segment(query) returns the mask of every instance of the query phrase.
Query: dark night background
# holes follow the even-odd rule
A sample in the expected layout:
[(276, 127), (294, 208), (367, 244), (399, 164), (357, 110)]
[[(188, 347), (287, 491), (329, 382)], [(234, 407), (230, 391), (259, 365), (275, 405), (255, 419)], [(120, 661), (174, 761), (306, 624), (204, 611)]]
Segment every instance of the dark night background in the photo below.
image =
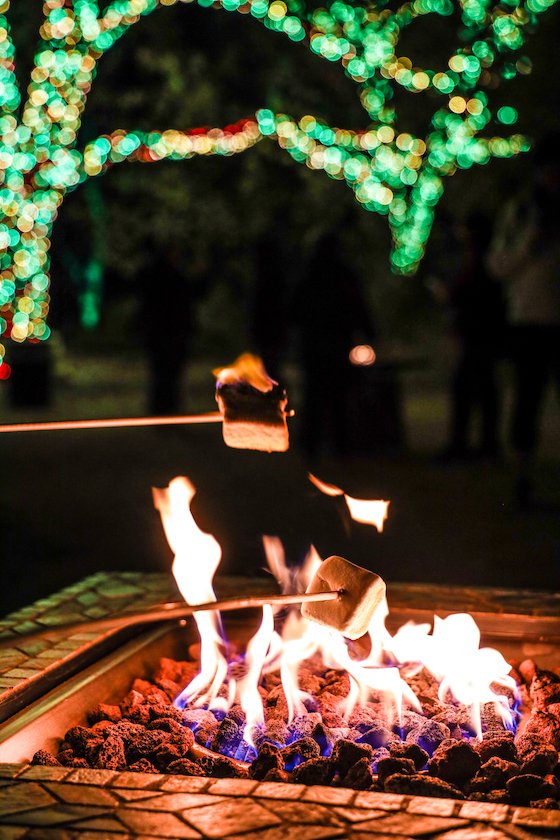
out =
[[(269, 270), (280, 295), (289, 300), (304, 277), (316, 240), (343, 223), (343, 247), (349, 270), (362, 279), (376, 327), (379, 372), (364, 370), (354, 389), (375, 394), (374, 433), (358, 423), (347, 458), (324, 451), (314, 468), (322, 479), (339, 484), (354, 496), (392, 499), (390, 517), (383, 536), (362, 525), (348, 531), (335, 503), (320, 496), (306, 480), (306, 459), (298, 444), (299, 413), (291, 427), (293, 446), (287, 456), (232, 451), (222, 444), (219, 428), (40, 433), (2, 438), (3, 485), (0, 542), (3, 572), (1, 615), (100, 569), (169, 570), (171, 558), (151, 503), (151, 486), (163, 486), (176, 474), (187, 474), (200, 490), (193, 506), (201, 527), (214, 532), (224, 547), (224, 570), (253, 574), (264, 564), (259, 535), (276, 533), (284, 539), (291, 562), (297, 562), (311, 540), (324, 556), (338, 552), (390, 579), (555, 589), (560, 582), (560, 409), (550, 393), (545, 406), (536, 476), (538, 504), (520, 513), (512, 503), (513, 466), (507, 439), (512, 376), (506, 361), (501, 364), (503, 458), (493, 461), (450, 462), (435, 457), (446, 443), (450, 347), (445, 311), (431, 292), (434, 282), (453, 270), (452, 223), (480, 210), (493, 220), (506, 200), (531, 178), (531, 156), (491, 162), (447, 179), (424, 263), (415, 277), (397, 277), (389, 271), (390, 236), (385, 219), (360, 209), (347, 186), (295, 163), (272, 142), (264, 141), (244, 154), (147, 165), (123, 163), (66, 197), (53, 232), (50, 387), (43, 406), (14, 401), (15, 377), (29, 377), (31, 391), (46, 371), (27, 354), (18, 374), (18, 348), (8, 348), (14, 380), (0, 383), (0, 404), (4, 421), (143, 415), (148, 409), (147, 347), (158, 330), (185, 305), (181, 289), (188, 288), (191, 311), (183, 324), (191, 337), (188, 372), (182, 381), (182, 410), (214, 410), (212, 369), (254, 346), (257, 278)], [(88, 102), (78, 144), (118, 128), (144, 130), (229, 124), (264, 107), (299, 116), (310, 112), (332, 124), (359, 130), (368, 124), (355, 87), (340, 69), (246, 16), (179, 4), (142, 18), (102, 60)], [(537, 140), (560, 126), (560, 91), (555, 63), (560, 28), (560, 8), (549, 9), (525, 50), (534, 63), (533, 71), (491, 90), (492, 102), (514, 104), (520, 114), (515, 129)], [(444, 67), (454, 38), (456, 19), (425, 16), (407, 30), (399, 49), (419, 66)], [(25, 90), (42, 13), (40, 3), (18, 0), (11, 12), (20, 81)], [(104, 263), (100, 321), (87, 327), (80, 318), (84, 267), (94, 258)], [(288, 323), (281, 370), (297, 412), (305, 399), (294, 327)], [(403, 93), (398, 97), (399, 129), (423, 133), (435, 100)], [(269, 241), (281, 241), (281, 261)]]

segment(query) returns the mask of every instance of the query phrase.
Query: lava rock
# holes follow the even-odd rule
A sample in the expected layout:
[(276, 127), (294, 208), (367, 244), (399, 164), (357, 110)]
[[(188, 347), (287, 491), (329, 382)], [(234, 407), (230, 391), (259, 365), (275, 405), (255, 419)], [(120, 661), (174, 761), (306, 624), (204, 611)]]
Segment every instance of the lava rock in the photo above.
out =
[(422, 719), (422, 723), (417, 728), (413, 729), (406, 735), (406, 743), (414, 743), (418, 745), (430, 755), (432, 755), (439, 745), (445, 740), (449, 739), (450, 735), (449, 728), (444, 724), (428, 719)]
[(471, 792), (477, 791), (482, 792), (505, 788), (506, 782), (511, 778), (519, 773), (519, 768), (517, 764), (505, 760), (494, 756), (483, 765), (480, 768), (473, 778), (469, 788)]
[(282, 757), (285, 767), (288, 771), (310, 759), (320, 757), (320, 748), (316, 741), (310, 737), (306, 737), (293, 742), (289, 745), (281, 749), (280, 753)]
[(123, 717), (129, 721), (139, 725), (146, 725), (150, 720), (150, 712), (148, 707), (143, 705), (134, 705), (127, 709), (126, 711), (123, 705)]
[(560, 703), (560, 676), (551, 671), (541, 669), (537, 668), (534, 675), (529, 688), (529, 692), (533, 705), (533, 709), (540, 710), (544, 710), (548, 705)]
[[(368, 727), (359, 737), (356, 742), (360, 743), (369, 744), (374, 750), (384, 746), (389, 742), (391, 734), (389, 730), (381, 723), (377, 722), (372, 725), (368, 722)], [(360, 729), (360, 725), (358, 725), (357, 729)]]
[(233, 757), (242, 738), (242, 731), (238, 725), (227, 716), (221, 722), (212, 740), (210, 748), (214, 751), (227, 756)]
[(539, 736), (552, 745), (557, 751), (560, 750), (560, 703), (556, 703), (548, 706), (546, 711), (533, 711), (525, 728), (524, 735), (535, 735)]
[(388, 778), (396, 773), (400, 774), (413, 775), (417, 772), (413, 760), (406, 758), (398, 758), (390, 757), (377, 762), (377, 773), (379, 780), (383, 785)]
[(33, 756), (31, 763), (32, 765), (47, 766), (62, 766), (59, 760), (47, 750), (38, 750)]
[(122, 717), (122, 713), (119, 705), (100, 704), (87, 714), (88, 723), (91, 725), (101, 721), (109, 721), (116, 724)]
[(516, 744), (518, 757), (522, 768), (523, 773), (542, 775), (553, 772), (558, 764), (558, 751), (551, 745), (541, 738), (525, 734), (518, 738)]
[(97, 752), (97, 756), (95, 762), (95, 766), (100, 769), (117, 770), (125, 770), (127, 766), (124, 743), (121, 737), (115, 734), (108, 737), (102, 744)]
[[(201, 776), (205, 775), (204, 770), (196, 763), (187, 758), (181, 758), (170, 763), (167, 767), (167, 773), (192, 776)], [(143, 759), (136, 764), (140, 765), (146, 759)], [(132, 766), (131, 769), (135, 769)]]
[(366, 758), (371, 762), (373, 754), (373, 748), (368, 744), (357, 744), (350, 740), (342, 739), (337, 741), (332, 752), (332, 760), (341, 777), (345, 776), (353, 765), (362, 758)]
[(393, 742), (390, 747), (390, 756), (396, 758), (406, 758), (412, 760), (417, 770), (423, 769), (427, 764), (429, 760), (429, 754), (416, 743), (411, 743)]
[(429, 796), (442, 798), (463, 799), (465, 798), (461, 791), (448, 783), (440, 779), (419, 774), (414, 775), (398, 774), (394, 774), (387, 779), (384, 788), (386, 792), (396, 793), (405, 795), (424, 796)]
[(558, 786), (534, 774), (521, 774), (510, 779), (506, 786), (512, 805), (529, 806), (530, 801), (548, 798), (556, 798), (558, 795)]
[(556, 810), (560, 809), (560, 803), (557, 799), (551, 798), (546, 798), (544, 799), (534, 800), (530, 802), (530, 807), (534, 808), (538, 808), (552, 810)]
[(472, 778), (481, 766), (480, 758), (471, 745), (464, 741), (442, 744), (437, 748), (428, 764), (428, 771), (430, 775), (435, 776), (449, 783), (460, 787)]
[(478, 754), (482, 764), (484, 764), (490, 759), (494, 757), (500, 758), (506, 761), (516, 762), (517, 758), (517, 752), (512, 733), (508, 732), (503, 732), (499, 734), (484, 735), (482, 741), (476, 744), (475, 749)]
[(358, 790), (368, 790), (373, 784), (375, 780), (372, 769), (371, 759), (363, 757), (352, 766), (347, 773), (341, 780), (340, 786)]
[(294, 783), (308, 785), (328, 785), (332, 782), (335, 772), (334, 764), (330, 758), (315, 758), (307, 761), (295, 768), (290, 777)]
[(261, 780), (273, 769), (284, 770), (284, 763), (279, 748), (271, 744), (265, 743), (260, 750), (258, 757), (250, 764), (249, 773), (250, 778)]

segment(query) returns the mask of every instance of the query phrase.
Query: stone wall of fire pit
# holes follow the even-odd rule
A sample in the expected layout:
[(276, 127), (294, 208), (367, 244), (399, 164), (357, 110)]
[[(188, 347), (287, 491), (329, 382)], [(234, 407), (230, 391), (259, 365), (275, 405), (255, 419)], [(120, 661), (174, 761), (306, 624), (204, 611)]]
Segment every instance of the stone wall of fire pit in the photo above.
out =
[[(560, 837), (560, 812), (477, 802), (436, 799), (238, 779), (220, 779), (36, 766), (0, 763), (0, 839), (5, 840), (101, 840), (241, 837), (250, 840), (316, 840), (341, 837), (357, 840), (404, 840), (418, 837), (451, 840), (495, 840)], [(126, 639), (124, 632), (76, 634), (62, 642), (53, 636), (30, 645), (19, 641), (23, 633), (69, 621), (140, 609), (178, 596), (168, 576), (127, 573), (101, 573), (8, 617), (0, 625), (0, 635), (12, 639), (11, 647), (0, 651), (0, 709), (5, 719), (37, 697)], [(550, 638), (557, 654), (560, 622), (560, 596), (508, 590), (468, 589), (403, 584), (388, 586), (392, 615), (432, 612), (468, 611), (486, 615), (514, 615), (526, 630), (527, 654), (538, 658), (539, 651), (551, 651)], [(270, 580), (221, 579), (216, 587), (220, 596), (271, 591)]]

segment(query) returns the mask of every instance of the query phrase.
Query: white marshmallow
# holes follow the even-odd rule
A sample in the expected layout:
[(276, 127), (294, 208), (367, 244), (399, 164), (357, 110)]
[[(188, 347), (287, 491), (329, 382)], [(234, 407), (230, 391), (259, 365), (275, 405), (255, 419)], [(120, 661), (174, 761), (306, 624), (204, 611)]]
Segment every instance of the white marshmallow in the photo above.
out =
[(307, 589), (307, 593), (313, 593), (336, 590), (340, 591), (341, 595), (337, 601), (307, 602), (302, 604), (301, 611), (303, 616), (320, 624), (334, 628), (349, 639), (357, 639), (366, 633), (376, 610), (385, 599), (386, 589), (385, 583), (377, 574), (356, 565), (338, 556), (331, 556), (322, 563)]

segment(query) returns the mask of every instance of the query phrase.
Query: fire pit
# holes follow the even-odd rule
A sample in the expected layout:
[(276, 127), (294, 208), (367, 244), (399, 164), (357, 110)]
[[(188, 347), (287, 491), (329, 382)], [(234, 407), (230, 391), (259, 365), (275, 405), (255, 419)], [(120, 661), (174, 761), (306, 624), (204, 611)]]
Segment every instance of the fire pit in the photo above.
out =
[[(435, 836), (496, 838), (559, 835), (560, 813), (502, 804), (362, 791), (321, 785), (290, 784), (254, 779), (227, 779), (65, 767), (30, 766), (28, 762), (37, 749), (56, 749), (55, 742), (74, 724), (85, 723), (86, 715), (98, 704), (121, 700), (135, 678), (152, 676), (161, 657), (184, 659), (188, 642), (195, 640), (191, 621), (184, 630), (161, 628), (147, 630), (11, 717), (2, 727), (0, 748), (3, 810), (0, 836), (21, 837), (30, 826), (40, 827), (41, 837), (72, 837), (87, 831), (88, 837), (121, 838), (127, 836), (204, 837), (247, 836), (252, 838), (315, 837)], [(392, 604), (390, 630), (409, 618), (422, 622), (434, 614), (469, 608), (483, 632), (485, 641), (517, 661), (533, 655), (542, 667), (558, 667), (560, 632), (556, 598), (545, 604), (541, 594), (458, 590), (444, 587), (389, 586), (389, 599)], [(226, 581), (219, 592), (250, 591), (256, 584), (240, 580)], [(248, 638), (253, 628), (235, 621), (229, 637)], [(67, 604), (93, 589), (86, 581), (62, 599)], [(30, 680), (25, 660), (4, 680)], [(98, 588), (119, 590), (115, 575), (96, 580)], [(128, 602), (124, 595), (113, 599), (115, 612)], [(142, 590), (141, 575), (125, 583)], [(26, 619), (33, 620), (33, 608), (27, 608)], [(10, 628), (23, 626), (16, 616)], [(51, 669), (57, 661), (55, 653), (48, 662)], [(95, 648), (95, 638), (83, 642)], [(164, 588), (159, 579), (158, 597)]]

